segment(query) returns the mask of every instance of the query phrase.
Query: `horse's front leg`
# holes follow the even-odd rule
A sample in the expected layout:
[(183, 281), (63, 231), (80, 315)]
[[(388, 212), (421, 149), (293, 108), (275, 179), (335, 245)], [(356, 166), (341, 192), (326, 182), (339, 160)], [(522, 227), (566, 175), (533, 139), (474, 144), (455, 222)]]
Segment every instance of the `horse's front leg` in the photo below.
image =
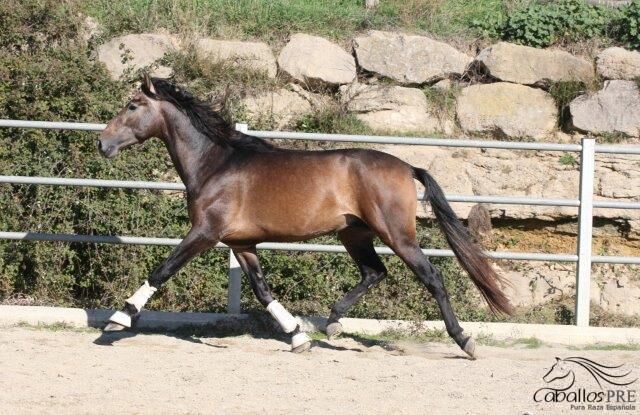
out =
[(274, 300), (260, 266), (255, 246), (244, 249), (240, 249), (234, 248), (233, 251), (241, 267), (248, 277), (253, 291), (260, 302), (270, 313), (279, 324), (284, 332), (291, 335), (291, 351), (298, 354), (311, 348), (311, 338), (304, 332), (300, 328), (296, 320), (278, 301)]
[(161, 263), (151, 274), (149, 278), (132, 296), (125, 300), (125, 305), (123, 309), (114, 313), (110, 318), (108, 323), (103, 331), (119, 331), (133, 326), (138, 315), (144, 306), (161, 285), (182, 268), (187, 263), (196, 256), (217, 243), (217, 239), (215, 233), (209, 229), (201, 226), (202, 227), (192, 227), (181, 243), (173, 250), (166, 260)]

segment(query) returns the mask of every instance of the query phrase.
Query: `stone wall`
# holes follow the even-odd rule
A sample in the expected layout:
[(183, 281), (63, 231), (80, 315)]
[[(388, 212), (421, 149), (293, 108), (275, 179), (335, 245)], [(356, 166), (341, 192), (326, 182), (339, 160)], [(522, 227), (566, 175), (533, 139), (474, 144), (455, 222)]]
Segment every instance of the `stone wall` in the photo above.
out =
[[(483, 49), (474, 57), (428, 37), (372, 30), (353, 39), (349, 50), (324, 38), (296, 33), (276, 55), (266, 43), (232, 41), (203, 38), (186, 43), (171, 35), (153, 34), (128, 35), (112, 39), (99, 47), (98, 56), (115, 78), (130, 70), (152, 65), (170, 50), (193, 48), (198, 56), (213, 61), (226, 61), (238, 66), (265, 72), (271, 78), (278, 76), (310, 91), (338, 92), (338, 100), (366, 124), (379, 132), (478, 135), (515, 139), (553, 140), (559, 132), (636, 138), (640, 137), (640, 94), (636, 80), (640, 78), (640, 53), (615, 47), (602, 50), (593, 61), (558, 49), (541, 49), (501, 42)], [(558, 105), (548, 90), (555, 84), (579, 81), (585, 90), (569, 104), (567, 121), (559, 125)], [(290, 119), (302, 112), (295, 104), (299, 97), (287, 93), (291, 86), (277, 93), (279, 103), (272, 108), (266, 105), (259, 114), (254, 107), (251, 115)], [(457, 96), (455, 110), (447, 115), (418, 96), (430, 88)], [(153, 68), (155, 76), (169, 76), (172, 68), (161, 66)], [(362, 101), (361, 94), (373, 99), (366, 105), (350, 104), (351, 100)], [(254, 103), (260, 97), (247, 97), (245, 102)], [(293, 114), (282, 113), (285, 107), (292, 107)]]

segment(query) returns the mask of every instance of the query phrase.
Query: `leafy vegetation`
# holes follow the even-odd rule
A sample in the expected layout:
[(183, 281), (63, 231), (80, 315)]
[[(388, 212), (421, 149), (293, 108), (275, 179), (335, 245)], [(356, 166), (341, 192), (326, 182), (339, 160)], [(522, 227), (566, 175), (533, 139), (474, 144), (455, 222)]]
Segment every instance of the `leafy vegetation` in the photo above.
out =
[(559, 160), (562, 165), (569, 166), (574, 166), (578, 164), (578, 163), (575, 157), (571, 154), (564, 154)]
[(629, 5), (619, 8), (590, 4), (582, 0), (563, 0), (550, 2), (529, 1), (524, 7), (511, 10), (503, 9), (497, 14), (488, 19), (478, 19), (473, 21), (472, 25), (477, 28), (486, 36), (490, 38), (498, 38), (512, 42), (535, 47), (546, 47), (550, 45), (584, 41), (596, 38), (602, 39), (607, 43), (617, 43), (628, 47), (637, 49), (640, 45), (640, 1), (636, 0)]
[(627, 135), (622, 132), (599, 132), (598, 137), (599, 141), (610, 144), (616, 144), (625, 142), (627, 139)]
[(371, 134), (372, 130), (368, 127), (353, 114), (349, 114), (343, 108), (337, 107), (329, 107), (304, 117), (299, 120), (296, 125), (296, 131), (315, 133), (324, 133), (335, 134), (339, 133), (358, 134)]
[(214, 95), (223, 93), (235, 98), (244, 96), (254, 93), (273, 90), (286, 84), (278, 79), (272, 79), (263, 71), (252, 70), (248, 68), (241, 68), (227, 61), (213, 61), (199, 57), (193, 48), (187, 48), (186, 51), (179, 51), (168, 54), (162, 62), (173, 69), (173, 78), (177, 83), (188, 84), (191, 91), (197, 95), (210, 98)]
[(629, 342), (631, 343), (598, 343), (580, 348), (578, 350), (597, 350), (610, 351), (614, 350), (633, 351), (640, 351), (640, 344)]
[(587, 88), (584, 82), (578, 81), (560, 81), (558, 82), (553, 82), (549, 87), (549, 93), (554, 100), (558, 109), (558, 122), (560, 126), (564, 125), (570, 120), (569, 104), (577, 97), (585, 93)]
[(614, 29), (616, 37), (623, 45), (633, 49), (640, 49), (640, 1), (636, 0), (622, 8), (619, 18), (615, 21)]
[[(640, 48), (640, 0), (635, 0), (629, 5), (619, 8), (590, 4), (583, 0), (563, 0), (550, 2), (535, 0), (477, 0), (472, 2), (461, 0), (434, 1), (426, 0), (385, 0), (374, 10), (364, 9), (361, 0), (326, 0), (322, 1), (300, 0), (204, 0), (193, 2), (174, 0), (132, 0), (120, 2), (105, 0), (74, 0), (74, 4), (84, 13), (96, 19), (104, 28), (102, 36), (109, 38), (121, 34), (166, 30), (174, 33), (208, 35), (216, 37), (264, 40), (276, 46), (281, 44), (293, 33), (302, 32), (320, 35), (343, 41), (366, 29), (398, 30), (472, 42), (482, 36), (492, 39), (501, 39), (531, 46), (539, 47), (598, 38), (635, 49)], [(57, 36), (65, 37), (63, 31)]]
[(453, 85), (450, 87), (446, 88), (424, 87), (423, 91), (429, 103), (431, 103), (435, 111), (436, 116), (443, 120), (448, 119), (453, 119), (455, 116), (455, 108), (457, 97), (461, 91), (461, 87), (457, 85)]
[(608, 23), (610, 22), (613, 8), (591, 5), (579, 0), (565, 0), (565, 1), (545, 3), (546, 4), (532, 3), (529, 7), (511, 14), (505, 23), (503, 34), (503, 39), (538, 47), (548, 46), (555, 43), (588, 39), (605, 35)]
[(476, 19), (483, 20), (503, 9), (503, 0), (478, 0), (471, 2), (460, 0), (438, 1), (412, 0), (384, 0), (375, 11), (364, 8), (361, 0), (273, 0), (269, 1), (251, 0), (204, 0), (196, 2), (187, 2), (176, 0), (132, 0), (125, 2), (102, 0), (89, 1), (81, 0), (80, 4), (85, 13), (94, 17), (106, 27), (106, 36), (134, 32), (143, 32), (163, 28), (173, 32), (193, 31), (214, 36), (261, 39), (274, 44), (281, 42), (294, 32), (312, 33), (337, 39), (346, 39), (356, 32), (368, 29), (401, 29), (411, 32), (426, 32), (442, 36), (461, 36), (471, 38), (477, 35), (477, 30), (471, 27), (471, 20)]

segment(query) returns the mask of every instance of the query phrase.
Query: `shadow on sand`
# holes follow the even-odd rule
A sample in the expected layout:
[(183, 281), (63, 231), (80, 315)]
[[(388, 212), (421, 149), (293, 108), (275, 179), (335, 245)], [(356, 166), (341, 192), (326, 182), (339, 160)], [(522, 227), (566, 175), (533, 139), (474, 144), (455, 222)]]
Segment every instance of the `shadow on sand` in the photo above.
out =
[[(266, 322), (264, 316), (256, 315), (255, 318), (246, 319), (242, 321), (222, 321), (211, 324), (187, 326), (172, 330), (160, 328), (134, 328), (121, 331), (101, 332), (100, 336), (94, 340), (93, 344), (104, 346), (112, 346), (118, 341), (138, 336), (153, 335), (160, 334), (196, 344), (201, 344), (207, 346), (218, 348), (225, 348), (228, 346), (210, 344), (202, 341), (202, 338), (221, 338), (245, 335), (249, 335), (255, 338), (276, 339), (288, 342), (288, 337), (285, 335), (276, 331), (271, 323)], [(98, 328), (102, 328), (102, 324)]]
[[(174, 330), (145, 328), (141, 329), (137, 328), (112, 332), (102, 332), (92, 343), (102, 346), (112, 346), (119, 341), (139, 336), (160, 334), (196, 344), (218, 348), (224, 348), (228, 346), (211, 344), (201, 340), (208, 338), (222, 338), (248, 335), (257, 339), (274, 339), (289, 344), (290, 336), (281, 332), (269, 316), (263, 313), (252, 313), (251, 317), (240, 321), (221, 321), (214, 324), (188, 326)], [(333, 343), (326, 339), (313, 340), (313, 346), (326, 349), (341, 351), (364, 352), (366, 348), (378, 346), (388, 351), (394, 351), (398, 350), (392, 341), (367, 338), (356, 334), (342, 333), (341, 338), (351, 339), (360, 344), (363, 348), (347, 347)], [(101, 322), (92, 326), (100, 329), (105, 324)]]

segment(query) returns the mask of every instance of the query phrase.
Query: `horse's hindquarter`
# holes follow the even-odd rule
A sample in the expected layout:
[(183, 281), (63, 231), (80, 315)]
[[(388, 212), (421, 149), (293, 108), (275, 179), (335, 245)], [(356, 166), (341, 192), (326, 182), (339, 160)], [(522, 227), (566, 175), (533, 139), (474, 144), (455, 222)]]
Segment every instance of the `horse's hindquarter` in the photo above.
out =
[(383, 153), (365, 150), (344, 150), (343, 151), (293, 152), (258, 154), (238, 172), (237, 178), (238, 197), (237, 213), (234, 217), (234, 225), (222, 239), (229, 241), (286, 241), (303, 240), (344, 228), (356, 218), (363, 219), (372, 202), (379, 203), (380, 193), (390, 193), (398, 190), (398, 176), (416, 192), (407, 165), (394, 157)]

